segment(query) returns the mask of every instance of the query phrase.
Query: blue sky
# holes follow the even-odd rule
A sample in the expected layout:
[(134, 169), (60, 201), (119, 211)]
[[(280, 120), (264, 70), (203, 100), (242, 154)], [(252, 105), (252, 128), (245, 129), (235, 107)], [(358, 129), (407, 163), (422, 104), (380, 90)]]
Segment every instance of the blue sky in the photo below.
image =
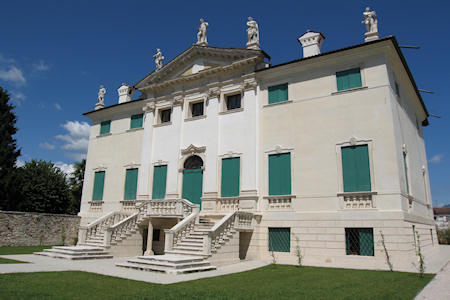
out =
[(401, 45), (419, 45), (421, 50), (403, 50), (419, 88), (434, 91), (434, 95), (422, 94), (430, 113), (440, 115), (440, 119), (430, 117), (430, 126), (424, 128), (434, 205), (450, 204), (450, 178), (450, 105), (446, 91), (450, 80), (448, 50), (450, 46), (450, 1), (408, 1), (406, 6), (403, 1), (225, 1), (218, 3), (211, 1), (3, 1), (0, 22), (0, 85), (9, 91), (15, 103), (19, 130), (16, 137), (22, 152), (21, 162), (33, 158), (51, 160), (68, 171), (72, 163), (83, 157), (87, 149), (88, 120), (81, 113), (94, 109), (99, 84), (106, 86), (105, 105), (117, 103), (117, 89), (123, 81), (132, 85), (154, 69), (153, 54), (161, 47), (166, 63), (195, 42), (200, 17), (204, 17), (208, 23), (208, 41), (210, 46), (225, 47), (246, 47), (245, 21), (249, 15), (258, 20), (262, 48), (272, 57), (272, 63), (277, 64), (301, 57), (301, 49), (296, 39), (308, 29), (322, 32), (326, 37), (322, 52), (362, 43), (365, 29), (361, 23), (363, 10), (368, 5), (378, 13), (380, 36), (395, 35)]

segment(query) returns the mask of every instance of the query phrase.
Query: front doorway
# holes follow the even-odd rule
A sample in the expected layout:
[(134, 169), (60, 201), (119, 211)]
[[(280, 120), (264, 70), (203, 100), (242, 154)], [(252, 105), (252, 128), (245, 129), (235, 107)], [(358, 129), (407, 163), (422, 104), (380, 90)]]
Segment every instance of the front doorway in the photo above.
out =
[(190, 201), (195, 204), (199, 204), (201, 207), (201, 202), (203, 179), (203, 160), (199, 156), (193, 155), (186, 160), (184, 164), (182, 194), (182, 198)]

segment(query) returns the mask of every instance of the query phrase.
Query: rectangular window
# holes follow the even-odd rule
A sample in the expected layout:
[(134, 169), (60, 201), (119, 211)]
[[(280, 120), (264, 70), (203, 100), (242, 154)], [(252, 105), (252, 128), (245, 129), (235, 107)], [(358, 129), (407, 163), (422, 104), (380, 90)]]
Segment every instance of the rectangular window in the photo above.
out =
[(362, 87), (362, 83), (360, 70), (359, 68), (355, 68), (353, 69), (347, 70), (339, 72), (336, 72), (337, 84), (337, 90), (340, 91), (346, 90), (354, 88)]
[(277, 154), (269, 155), (269, 195), (291, 195), (291, 153), (285, 153), (283, 154)]
[(171, 121), (171, 115), (172, 109), (168, 108), (170, 109), (165, 109), (160, 111), (160, 122), (162, 123), (166, 123)]
[(229, 110), (241, 108), (241, 94), (234, 94), (236, 95), (231, 95), (226, 97), (226, 100), (227, 110)]
[(204, 114), (204, 102), (196, 102), (198, 103), (194, 103), (191, 105), (192, 117), (201, 116)]
[(99, 172), (95, 172), (94, 179), (94, 185), (92, 199), (94, 201), (102, 201), (103, 199), (104, 182), (105, 178), (105, 171), (97, 171)]
[(288, 100), (288, 85), (286, 82), (285, 84), (275, 85), (277, 86), (272, 86), (268, 88), (269, 95), (269, 99), (268, 103), (271, 104), (286, 101)]
[(356, 145), (358, 146), (341, 147), (342, 161), (343, 177), (344, 187), (344, 192), (354, 192), (371, 191), (370, 164), (369, 162), (368, 145)]
[(404, 173), (406, 186), (406, 190), (408, 195), (410, 195), (410, 190), (408, 174), (407, 156), (407, 154), (404, 150), (403, 155)]
[(290, 228), (268, 228), (269, 232), (269, 251), (280, 252), (290, 252)]
[(153, 229), (152, 241), (158, 241), (160, 240), (160, 236), (161, 230), (159, 229)]
[(236, 158), (230, 158), (222, 159), (222, 165), (221, 188), (221, 197), (234, 197), (239, 196), (240, 189), (239, 185), (240, 177), (240, 158), (238, 157)]
[(105, 121), (101, 122), (100, 127), (100, 135), (110, 133), (110, 127), (111, 121), (109, 120), (107, 121)]
[(374, 256), (374, 245), (373, 232), (373, 228), (345, 228), (346, 242), (346, 254), (349, 255)]
[(124, 200), (136, 200), (137, 188), (138, 170), (137, 168), (135, 169), (127, 169), (126, 172), (125, 185)]
[(167, 169), (167, 165), (163, 165), (161, 166), (155, 166), (154, 169), (153, 184), (152, 195), (152, 199), (165, 199), (166, 187)]
[(396, 95), (399, 96), (400, 96), (399, 86), (397, 82), (394, 82), (395, 90)]
[(135, 114), (137, 115), (132, 115), (131, 118), (130, 125), (130, 129), (138, 128), (142, 128), (143, 126), (143, 114)]

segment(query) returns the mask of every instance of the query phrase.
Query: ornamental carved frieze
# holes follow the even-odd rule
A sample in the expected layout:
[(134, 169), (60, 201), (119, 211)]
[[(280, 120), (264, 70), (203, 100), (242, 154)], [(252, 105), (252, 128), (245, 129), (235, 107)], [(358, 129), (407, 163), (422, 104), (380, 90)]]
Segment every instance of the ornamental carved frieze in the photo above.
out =
[(250, 80), (245, 80), (242, 85), (242, 90), (251, 90), (256, 88), (257, 87), (257, 83), (256, 80), (252, 79)]
[(184, 101), (184, 97), (182, 96), (175, 96), (173, 100), (172, 101), (172, 106), (183, 105)]
[(205, 152), (206, 148), (206, 146), (198, 147), (192, 144), (185, 149), (182, 149), (181, 152), (182, 155), (191, 155)]
[(218, 98), (220, 97), (220, 89), (218, 88), (212, 88), (211, 90), (210, 88), (206, 94), (207, 99)]
[(143, 111), (146, 112), (154, 112), (156, 107), (155, 103), (153, 102), (149, 102), (151, 103), (147, 103), (143, 108)]

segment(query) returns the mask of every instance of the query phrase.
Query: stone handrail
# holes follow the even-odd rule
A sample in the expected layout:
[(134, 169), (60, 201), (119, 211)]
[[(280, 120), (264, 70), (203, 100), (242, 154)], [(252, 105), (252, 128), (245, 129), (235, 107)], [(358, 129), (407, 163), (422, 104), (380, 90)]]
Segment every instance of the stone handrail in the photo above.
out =
[(144, 200), (141, 204), (137, 206), (138, 211), (149, 216), (180, 216), (184, 217), (189, 215), (193, 210), (195, 208), (199, 208), (199, 205), (194, 204), (189, 201), (185, 199), (165, 199), (161, 200)]
[(111, 243), (111, 241), (116, 241), (121, 238), (121, 236), (136, 228), (136, 226), (139, 220), (139, 216), (140, 214), (141, 213), (137, 212), (130, 216), (111, 226), (107, 228), (106, 229), (104, 237), (103, 244), (105, 246), (109, 246)]
[(194, 208), (190, 215), (185, 218), (170, 229), (165, 229), (165, 251), (169, 251), (173, 249), (173, 246), (177, 244), (185, 235), (194, 229), (194, 226), (199, 214), (199, 207)]
[(249, 231), (253, 230), (254, 226), (254, 217), (253, 213), (248, 212), (238, 211), (236, 214), (234, 225), (235, 229), (239, 230), (240, 231)]
[(85, 241), (98, 233), (103, 233), (108, 227), (125, 218), (129, 216), (129, 214), (122, 212), (113, 211), (84, 226), (80, 226), (79, 235), (79, 243), (84, 243)]

